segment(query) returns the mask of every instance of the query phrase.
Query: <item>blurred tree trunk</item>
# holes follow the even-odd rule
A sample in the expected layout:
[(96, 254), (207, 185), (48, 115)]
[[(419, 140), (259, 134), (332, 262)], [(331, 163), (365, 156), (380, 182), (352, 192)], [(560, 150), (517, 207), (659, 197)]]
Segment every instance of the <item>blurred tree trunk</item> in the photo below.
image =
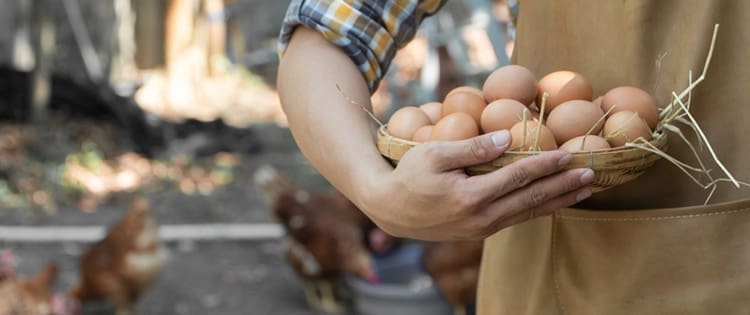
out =
[[(13, 15), (14, 24), (11, 30), (13, 33), (11, 55), (11, 67), (13, 71), (18, 71), (25, 74), (29, 74), (33, 71), (35, 64), (34, 54), (31, 42), (32, 40), (31, 30), (32, 18), (32, 1), (28, 0), (15, 1), (15, 11)], [(26, 120), (30, 118), (31, 108), (33, 108), (33, 76), (29, 75), (20, 75), (13, 78), (17, 81), (11, 81), (11, 86), (9, 90), (11, 97), (7, 105), (8, 109), (3, 111), (10, 114), (12, 119)], [(16, 82), (20, 79), (21, 82)]]
[[(55, 45), (54, 4), (48, 0), (20, 0), (17, 7), (16, 22), (14, 31), (12, 63), (16, 70), (32, 73), (26, 85), (28, 90), (18, 93), (29, 93), (29, 104), (15, 104), (12, 106), (23, 106), (30, 109), (31, 119), (37, 121), (44, 120), (47, 116), (48, 106), (51, 89), (51, 74)], [(19, 119), (25, 119), (29, 117), (15, 117)], [(23, 113), (28, 111), (24, 110), (15, 112)]]
[(225, 57), (226, 45), (226, 21), (224, 9), (224, 0), (169, 0), (169, 4), (167, 9), (165, 42), (167, 71), (172, 72), (175, 60), (191, 46), (204, 52), (207, 59), (203, 63), (208, 66), (208, 75), (214, 75), (222, 71), (215, 67), (219, 64), (214, 59)]
[(165, 8), (165, 0), (133, 0), (133, 4), (136, 18), (135, 29), (135, 40), (137, 49), (136, 54), (136, 63), (138, 68), (143, 69), (151, 69), (165, 64), (164, 26)]
[(12, 62), (13, 68), (22, 71), (29, 72), (33, 69), (35, 61), (33, 57), (33, 51), (31, 46), (32, 2), (31, 0), (20, 0), (16, 2), (15, 23), (12, 30), (14, 34), (13, 37)]
[(217, 69), (219, 58), (225, 58), (226, 44), (226, 34), (227, 30), (226, 23), (226, 15), (224, 9), (224, 0), (204, 0), (204, 9), (205, 15), (208, 21), (208, 31), (209, 41), (208, 46), (209, 70), (209, 75), (217, 75), (221, 70)]
[(32, 93), (32, 120), (39, 121), (45, 120), (48, 116), (48, 109), (51, 93), (51, 78), (55, 52), (56, 48), (55, 43), (55, 31), (54, 10), (55, 4), (49, 0), (34, 0), (32, 9), (33, 13), (32, 32), (32, 45), (36, 61), (33, 73)]
[(173, 72), (174, 62), (180, 54), (188, 48), (192, 41), (194, 30), (195, 10), (194, 12), (195, 1), (191, 0), (168, 0), (165, 28), (165, 60), (167, 72)]
[(112, 83), (123, 82), (135, 82), (137, 75), (137, 70), (135, 62), (136, 46), (134, 31), (135, 31), (135, 17), (132, 5), (131, 0), (114, 0), (114, 8), (116, 19), (114, 29), (116, 33), (116, 47), (112, 61), (112, 70), (109, 78)]

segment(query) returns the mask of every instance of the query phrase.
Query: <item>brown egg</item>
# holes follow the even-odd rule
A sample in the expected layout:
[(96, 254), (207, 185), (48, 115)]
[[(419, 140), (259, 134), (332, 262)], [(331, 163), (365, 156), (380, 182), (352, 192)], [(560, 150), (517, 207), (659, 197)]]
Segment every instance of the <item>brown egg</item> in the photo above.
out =
[[(538, 121), (531, 121), (527, 120), (516, 123), (510, 130), (512, 139), (510, 150), (515, 151), (542, 151), (555, 150), (557, 147), (554, 136), (550, 130), (545, 125), (540, 125)], [(539, 140), (536, 141), (537, 134), (539, 134)], [(526, 132), (524, 137), (524, 124), (525, 126)], [(536, 128), (541, 128), (540, 131)], [(533, 146), (536, 142), (536, 147)]]
[(615, 107), (610, 114), (621, 111), (633, 111), (639, 113), (640, 117), (644, 119), (652, 130), (655, 129), (658, 122), (658, 111), (656, 103), (654, 99), (650, 94), (639, 88), (631, 86), (623, 86), (614, 88), (609, 91), (603, 96), (602, 104), (602, 108), (606, 113), (613, 105)]
[(612, 114), (607, 119), (604, 126), (603, 131), (605, 137), (612, 147), (616, 147), (623, 146), (626, 142), (631, 142), (640, 137), (642, 137), (647, 141), (652, 139), (652, 132), (649, 128), (648, 124), (640, 117), (638, 113), (631, 111), (619, 111), (619, 112)]
[(537, 90), (537, 81), (532, 72), (522, 66), (516, 65), (506, 65), (495, 70), (488, 76), (483, 85), (482, 92), (486, 101), (489, 102), (499, 99), (507, 98), (516, 100), (527, 106), (533, 102), (536, 96)]
[(403, 107), (392, 114), (387, 124), (388, 133), (395, 137), (407, 140), (411, 140), (414, 133), (418, 128), (431, 123), (429, 118), (425, 112), (418, 108), (413, 106), (406, 106), (408, 107)]
[(580, 136), (570, 139), (560, 146), (560, 150), (571, 152), (591, 151), (592, 150), (606, 149), (611, 147), (607, 140), (599, 136), (593, 135), (586, 135), (584, 136)]
[(481, 90), (477, 88), (469, 86), (462, 86), (452, 89), (448, 94), (447, 92), (446, 96), (451, 94), (455, 92), (471, 92), (483, 97), (483, 94)]
[(476, 124), (479, 124), (482, 112), (486, 106), (486, 104), (481, 96), (472, 92), (464, 91), (458, 91), (446, 96), (443, 102), (441, 117), (443, 117), (456, 112), (463, 112), (468, 114), (475, 120)]
[(435, 127), (432, 125), (426, 125), (417, 129), (414, 134), (412, 138), (412, 141), (417, 142), (424, 142), (429, 141), (433, 127)]
[(532, 119), (533, 115), (524, 104), (512, 99), (500, 99), (492, 102), (486, 106), (481, 116), (480, 123), (482, 132), (486, 133), (499, 130), (510, 129), (513, 125), (522, 120), (524, 111), (526, 111), (527, 119)]
[(445, 141), (451, 141), (467, 139), (477, 136), (479, 133), (479, 128), (475, 121), (469, 114), (462, 112), (454, 112), (443, 117), (432, 129), (430, 140)]
[(542, 96), (544, 92), (548, 93), (548, 97), (545, 106), (545, 113), (549, 113), (558, 105), (571, 100), (582, 100), (591, 101), (593, 96), (593, 90), (589, 82), (580, 74), (570, 71), (557, 71), (548, 74), (541, 79), (538, 85), (537, 106), (541, 108)]
[(442, 110), (442, 104), (439, 102), (428, 102), (418, 107), (425, 112), (430, 119), (431, 123), (434, 124), (440, 119)]
[(601, 108), (602, 108), (602, 106), (603, 96), (600, 96), (596, 98), (591, 102), (593, 103), (597, 106)]
[(548, 128), (552, 131), (558, 144), (561, 144), (575, 137), (590, 134), (598, 134), (602, 128), (604, 123), (603, 117), (604, 113), (601, 108), (591, 102), (582, 100), (573, 100), (562, 103), (553, 109), (549, 114), (545, 123)]

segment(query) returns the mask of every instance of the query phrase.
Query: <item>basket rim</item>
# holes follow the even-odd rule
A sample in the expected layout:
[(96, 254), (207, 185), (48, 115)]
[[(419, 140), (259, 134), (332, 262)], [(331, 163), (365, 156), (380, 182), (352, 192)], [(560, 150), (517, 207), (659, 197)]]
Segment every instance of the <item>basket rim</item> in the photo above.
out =
[[(636, 147), (620, 146), (620, 147), (582, 151), (570, 152), (571, 155), (576, 156), (590, 156), (591, 154), (602, 155), (625, 152), (629, 151), (642, 150)], [(378, 128), (378, 136), (386, 138), (390, 142), (394, 142), (403, 145), (412, 147), (422, 143), (403, 139), (390, 135), (387, 131), (387, 125), (383, 125)], [(668, 138), (664, 132), (652, 132), (653, 139), (648, 143), (650, 143), (658, 148), (665, 147)], [(535, 156), (547, 151), (507, 151), (502, 154), (504, 155), (511, 156)]]
[[(594, 192), (605, 190), (637, 178), (657, 161), (663, 158), (660, 154), (634, 146), (623, 146), (614, 148), (575, 152), (571, 153), (571, 161), (562, 169), (589, 168), (595, 170), (595, 179), (590, 185)], [(388, 133), (385, 125), (379, 128), (377, 134), (377, 148), (380, 154), (394, 165), (398, 164), (405, 154), (420, 143), (394, 137)], [(487, 162), (463, 167), (464, 171), (470, 176), (488, 173), (531, 156), (538, 155), (548, 151), (506, 151), (497, 158)], [(651, 146), (663, 151), (667, 148), (667, 134), (663, 131), (653, 132), (654, 139), (649, 142)]]

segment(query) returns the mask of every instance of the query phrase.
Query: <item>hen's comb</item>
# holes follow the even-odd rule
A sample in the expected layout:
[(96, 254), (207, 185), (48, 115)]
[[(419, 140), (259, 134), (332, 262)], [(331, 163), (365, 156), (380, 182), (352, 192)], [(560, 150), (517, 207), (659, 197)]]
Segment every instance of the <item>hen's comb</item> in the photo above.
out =
[(0, 279), (12, 278), (15, 277), (17, 264), (17, 260), (15, 254), (9, 249), (4, 249), (0, 251)]
[(275, 168), (269, 165), (263, 165), (256, 170), (254, 174), (254, 182), (261, 190), (267, 202), (274, 203), (278, 196), (287, 190), (293, 187), (282, 174)]

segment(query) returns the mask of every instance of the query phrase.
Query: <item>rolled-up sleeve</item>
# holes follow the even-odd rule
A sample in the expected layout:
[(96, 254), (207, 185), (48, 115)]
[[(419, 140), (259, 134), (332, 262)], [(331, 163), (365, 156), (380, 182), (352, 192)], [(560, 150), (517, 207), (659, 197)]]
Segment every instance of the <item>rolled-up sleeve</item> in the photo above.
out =
[(279, 38), (279, 52), (282, 57), (293, 32), (297, 26), (305, 26), (319, 32), (330, 42), (342, 48), (359, 69), (366, 81), (371, 92), (375, 90), (390, 64), (397, 50), (413, 38), (421, 21), (426, 17), (433, 14), (441, 7), (445, 0), (392, 0), (366, 1), (344, 0), (293, 0), (287, 11)]

